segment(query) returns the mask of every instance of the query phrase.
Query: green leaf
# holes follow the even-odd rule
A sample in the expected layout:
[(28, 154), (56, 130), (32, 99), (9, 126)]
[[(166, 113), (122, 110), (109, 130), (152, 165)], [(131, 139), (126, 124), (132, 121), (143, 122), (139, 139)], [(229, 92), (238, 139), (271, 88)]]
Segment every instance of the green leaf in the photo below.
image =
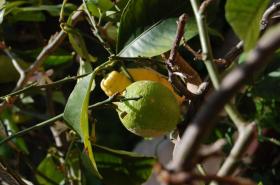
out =
[(142, 0), (130, 0), (124, 10), (121, 17), (119, 30), (117, 46), (117, 52), (121, 51), (125, 46), (125, 45), (129, 43), (142, 33), (148, 28), (156, 23), (161, 20), (166, 19), (169, 17), (181, 15), (180, 14), (186, 10), (184, 9), (188, 8), (187, 1), (181, 0), (172, 0), (174, 1), (166, 0), (148, 0), (150, 1)]
[(46, 60), (44, 62), (44, 67), (47, 68), (51, 68), (53, 67), (62, 65), (67, 63), (71, 61), (72, 61), (73, 57), (72, 55), (62, 54), (61, 55), (57, 54), (54, 53), (54, 54), (48, 56)]
[(79, 56), (85, 59), (86, 59), (90, 58), (87, 56), (89, 55), (88, 52), (86, 45), (83, 38), (81, 34), (77, 29), (71, 28), (67, 28), (67, 32), (68, 34), (69, 40), (74, 50), (76, 51)]
[(16, 22), (16, 21), (33, 22), (42, 22), (46, 20), (46, 19), (45, 15), (41, 12), (26, 12), (20, 11), (18, 12), (12, 12), (12, 16), (11, 20)]
[[(44, 11), (48, 12), (51, 16), (59, 16), (60, 14), (61, 4), (55, 5), (49, 5), (31, 6), (21, 7), (21, 5), (29, 3), (25, 1), (14, 1), (16, 2), (11, 2), (4, 5), (1, 9), (5, 10), (4, 16), (11, 14), (11, 19), (14, 21), (21, 21), (40, 22), (45, 21), (45, 14), (42, 12)], [(68, 3), (65, 5), (65, 9), (64, 11), (67, 16), (77, 8), (74, 4)]]
[(83, 135), (81, 128), (82, 124), (85, 124), (81, 121), (86, 121), (87, 123), (87, 109), (89, 97), (89, 88), (93, 82), (93, 74), (90, 74), (80, 80), (76, 85), (69, 97), (64, 111), (64, 118), (67, 122), (70, 127), (80, 136), (82, 137)]
[[(138, 56), (147, 57), (152, 57), (163, 53), (171, 49), (173, 43), (175, 38), (177, 27), (176, 20), (177, 22), (178, 18), (170, 18), (159, 22), (152, 26), (132, 41), (127, 45), (125, 47), (118, 55), (124, 57), (140, 57)], [(185, 35), (186, 40), (188, 40), (195, 36), (198, 32), (195, 20), (192, 18), (187, 21), (185, 28)]]
[[(16, 123), (13, 121), (12, 117), (12, 113), (9, 109), (5, 109), (0, 116), (1, 121), (2, 121), (5, 126), (6, 130), (9, 136), (10, 135), (17, 133), (19, 130), (19, 129)], [(21, 151), (25, 154), (29, 154), (29, 151), (25, 142), (23, 138), (22, 137), (18, 137), (12, 140)]]
[(81, 33), (78, 29), (73, 28), (70, 26), (68, 25), (72, 25), (72, 19), (69, 18), (67, 22), (68, 23), (63, 26), (64, 31), (66, 31), (68, 35), (69, 39), (70, 42), (73, 48), (77, 53), (77, 54), (88, 62), (94, 62), (97, 60), (96, 57), (92, 56), (88, 51), (86, 44), (83, 37)]
[(259, 127), (260, 126), (262, 128), (272, 128), (279, 133), (280, 133), (279, 123), (280, 119), (279, 111), (278, 110), (280, 109), (279, 104), (279, 102), (278, 102), (273, 99), (269, 99), (261, 98), (257, 96), (254, 100), (255, 101), (256, 111), (255, 119)]
[(4, 17), (5, 11), (4, 4), (7, 2), (4, 0), (0, 0), (0, 24), (2, 24)]
[(68, 100), (65, 108), (63, 117), (68, 124), (82, 139), (84, 143), (85, 150), (87, 153), (95, 171), (95, 175), (96, 175), (100, 178), (102, 178), (97, 169), (95, 161), (93, 156), (89, 133), (88, 113), (88, 109), (89, 97), (91, 89), (94, 88), (95, 84), (94, 79), (95, 74), (93, 73), (92, 73), (83, 78), (77, 83)]
[[(146, 181), (151, 176), (152, 168), (155, 163), (155, 159), (152, 157), (148, 157), (140, 155), (135, 153), (119, 150), (115, 150), (102, 146), (97, 145), (93, 145), (94, 153), (97, 165), (99, 170), (103, 177), (102, 182), (107, 185), (122, 185), (126, 184), (133, 185), (140, 185)], [(86, 165), (86, 158), (82, 157), (84, 161), (84, 165)]]
[[(38, 12), (45, 11), (49, 13), (53, 16), (58, 16), (60, 15), (60, 11), (62, 6), (62, 4), (57, 4), (59, 5), (42, 5), (38, 6), (22, 7), (18, 9), (17, 10), (17, 11), (26, 12)], [(66, 15), (68, 15), (73, 11), (77, 9), (76, 5), (70, 3), (66, 3), (68, 4), (65, 4), (64, 11)]]
[(11, 12), (18, 7), (22, 5), (28, 3), (25, 1), (16, 1), (12, 2), (7, 2), (3, 4), (2, 3), (0, 9), (3, 10), (5, 10), (4, 16), (5, 16)]
[(100, 15), (101, 14), (106, 11), (111, 9), (114, 5), (111, 0), (86, 0), (86, 4), (91, 14), (91, 15), (99, 17)]
[[(90, 63), (88, 62), (83, 61), (85, 60), (80, 59), (79, 63), (80, 65), (78, 71), (78, 75), (82, 75), (87, 74), (92, 72), (92, 68)], [(78, 81), (80, 80), (79, 78)]]
[[(11, 59), (5, 55), (0, 55), (0, 68), (6, 70), (2, 70), (0, 74), (0, 83), (5, 83), (14, 81), (18, 80), (19, 76), (19, 74), (13, 65)], [(18, 64), (24, 69), (25, 69), (30, 65), (25, 62), (21, 60), (17, 59)]]
[[(59, 167), (55, 161), (54, 157), (52, 155), (48, 154), (41, 162), (37, 168), (37, 169), (40, 173), (44, 175), (45, 176), (43, 177), (41, 176), (40, 175), (36, 175), (36, 178), (40, 185), (53, 185), (53, 183), (60, 184), (64, 178), (63, 172), (59, 170)], [(45, 177), (47, 177), (49, 179), (43, 178)], [(49, 181), (51, 180), (52, 182)]]
[[(54, 52), (48, 56), (45, 60), (43, 64), (45, 68), (50, 68), (65, 64), (73, 60), (73, 55), (65, 50), (59, 48)], [(36, 60), (36, 58), (42, 50), (44, 48), (37, 48), (33, 50), (17, 51), (18, 56), (23, 59), (27, 61), (32, 61)]]
[(245, 51), (247, 51), (253, 48), (258, 40), (259, 34), (260, 21), (264, 12), (267, 7), (269, 2), (271, 1), (268, 0), (228, 0), (226, 4), (226, 18), (229, 23), (232, 27), (235, 32), (239, 37), (240, 39), (244, 41), (244, 47)]

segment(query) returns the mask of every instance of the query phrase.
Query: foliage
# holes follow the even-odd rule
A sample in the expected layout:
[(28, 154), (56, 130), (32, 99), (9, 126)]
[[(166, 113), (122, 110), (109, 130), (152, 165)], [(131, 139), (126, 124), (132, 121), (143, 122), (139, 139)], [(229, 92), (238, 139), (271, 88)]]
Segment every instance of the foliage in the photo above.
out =
[[(185, 94), (180, 85), (200, 89), (192, 83), (192, 76), (184, 71), (186, 68), (197, 72), (202, 79), (207, 79), (208, 71), (204, 67), (203, 60), (213, 60), (205, 53), (198, 52), (208, 44), (214, 52), (214, 58), (225, 58), (227, 53), (235, 43), (231, 42), (236, 36), (244, 42), (244, 51), (219, 69), (226, 69), (222, 76), (243, 65), (261, 37), (260, 26), (261, 20), (270, 3), (268, 0), (223, 0), (212, 2), (199, 10), (203, 15), (200, 20), (206, 21), (205, 28), (201, 28), (196, 18), (197, 12), (193, 12), (193, 1), (179, 0), (120, 0), (116, 1), (106, 0), (84, 0), (80, 1), (68, 0), (59, 5), (57, 1), (41, 0), (24, 1), (12, 0), (0, 0), (0, 66), (1, 70), (0, 79), (0, 162), (4, 161), (10, 175), (16, 179), (20, 177), (32, 184), (53, 184), (140, 185), (150, 177), (158, 156), (150, 156), (134, 153), (133, 149), (142, 138), (134, 135), (126, 130), (122, 125), (115, 110), (117, 104), (112, 102), (124, 101), (119, 93), (106, 97), (99, 84), (106, 75), (113, 71), (119, 71), (131, 80), (128, 68), (138, 68), (149, 67), (161, 74), (166, 82), (168, 74), (178, 94), (186, 96), (187, 100), (181, 105), (182, 121), (172, 134), (183, 133), (189, 121), (193, 119), (200, 109), (199, 105), (202, 97), (207, 100), (209, 92), (198, 96), (191, 93)], [(278, 48), (267, 64), (259, 71), (249, 74), (250, 80), (231, 102), (242, 118), (257, 123), (257, 130), (254, 142), (258, 141), (258, 148), (253, 153), (248, 150), (251, 160), (250, 165), (240, 160), (240, 173), (260, 184), (278, 184), (280, 171), (279, 152), (280, 70), (280, 53)], [(235, 144), (237, 133), (241, 133), (235, 122), (225, 115), (221, 114), (213, 131), (204, 144), (211, 144), (223, 138), (226, 142), (223, 151), (228, 155)], [(175, 39), (178, 39), (178, 18), (183, 12), (188, 16), (183, 32), (184, 41), (180, 41), (178, 47), (173, 45)], [(176, 49), (175, 64), (179, 57), (183, 64), (178, 65), (173, 69), (166, 67), (165, 63), (171, 49)], [(210, 42), (201, 47), (199, 43), (203, 33), (210, 37)], [(266, 145), (271, 152), (265, 161), (266, 155), (260, 151)], [(267, 29), (280, 21), (276, 16)], [(47, 121), (58, 114), (55, 122)], [(219, 60), (213, 59), (220, 65)], [(24, 133), (14, 136), (21, 131)]]

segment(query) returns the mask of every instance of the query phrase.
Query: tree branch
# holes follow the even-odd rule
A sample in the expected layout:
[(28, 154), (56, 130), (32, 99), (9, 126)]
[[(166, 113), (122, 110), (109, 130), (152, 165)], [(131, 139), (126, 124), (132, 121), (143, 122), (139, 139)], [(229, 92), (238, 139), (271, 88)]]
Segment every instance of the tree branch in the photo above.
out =
[(184, 34), (184, 30), (187, 19), (188, 18), (186, 14), (182, 14), (179, 18), (176, 35), (168, 58), (166, 61), (166, 65), (168, 70), (168, 74), (169, 80), (175, 88), (179, 93), (180, 95), (184, 95), (187, 99), (192, 99), (197, 95), (198, 95), (196, 91), (199, 87), (200, 84), (201, 86), (202, 81), (200, 77), (196, 71), (183, 59), (177, 51), (177, 50), (180, 45), (180, 43)]
[(262, 34), (265, 30), (266, 30), (270, 23), (272, 15), (278, 11), (279, 11), (280, 7), (280, 2), (276, 3), (274, 3), (267, 9), (263, 15), (260, 25), (260, 30)]
[(213, 2), (213, 0), (204, 0), (201, 4), (199, 8), (199, 11), (202, 15), (204, 13), (206, 9), (209, 5), (209, 4)]
[[(199, 13), (197, 0), (191, 0), (191, 4), (195, 15), (198, 27), (199, 34), (202, 50), (202, 59), (204, 62), (208, 72), (210, 78), (213, 85), (216, 90), (219, 89), (220, 83), (220, 79), (217, 68), (214, 62), (214, 59), (210, 42), (209, 35), (207, 31), (207, 28), (206, 19), (203, 13), (204, 12), (200, 12)], [(229, 103), (225, 105), (225, 109), (227, 113), (239, 131), (245, 123), (246, 123), (242, 117), (236, 109), (234, 105), (233, 105)]]
[(221, 184), (232, 185), (256, 185), (252, 181), (247, 179), (241, 178), (236, 178), (228, 176), (224, 177), (220, 177), (215, 175), (200, 175), (192, 173), (189, 173), (184, 171), (174, 172), (164, 169), (161, 165), (157, 164), (156, 164), (154, 168), (154, 170), (158, 176), (160, 181), (164, 183), (164, 184), (173, 185), (179, 185), (192, 184), (196, 181), (202, 181), (206, 183), (211, 183), (209, 182), (214, 181)]
[[(215, 122), (217, 118), (217, 114), (221, 111), (224, 106), (235, 94), (244, 84), (251, 76), (250, 74), (254, 74), (256, 71), (260, 70), (262, 66), (266, 64), (269, 58), (280, 46), (280, 24), (278, 26), (264, 34), (258, 43), (255, 49), (249, 53), (249, 55), (245, 63), (241, 65), (229, 73), (222, 81), (219, 89), (215, 92), (208, 98), (208, 102), (202, 107), (193, 120), (189, 125), (184, 134), (178, 146), (178, 150), (175, 154), (172, 161), (169, 165), (169, 168), (173, 170), (178, 171), (183, 169), (187, 170), (191, 170), (193, 168), (195, 161), (195, 157), (201, 143), (202, 143), (203, 139), (207, 137), (215, 125)], [(239, 153), (241, 150), (239, 147)]]
[[(25, 75), (24, 78), (20, 78), (17, 83), (17, 85), (14, 89), (13, 92), (18, 90), (25, 86), (25, 85), (34, 72), (38, 70), (38, 69), (43, 63), (48, 56), (59, 47), (66, 37), (68, 35), (62, 29), (60, 32), (51, 37), (47, 45), (45, 46), (37, 57), (33, 64), (25, 71)], [(82, 15), (83, 13), (81, 10), (81, 6), (71, 17), (73, 25), (75, 25), (78, 21)], [(0, 104), (0, 114), (6, 106), (12, 104), (16, 101), (17, 97), (15, 96), (11, 98), (10, 97), (9, 102), (6, 101)]]
[(176, 68), (176, 64), (175, 62), (177, 50), (180, 44), (182, 38), (184, 34), (184, 30), (187, 19), (188, 18), (186, 14), (182, 14), (179, 18), (179, 20), (177, 30), (176, 37), (170, 52), (169, 59), (168, 57), (167, 63), (166, 61), (168, 67), (172, 72), (177, 70)]
[(83, 74), (83, 75), (68, 77), (63, 78), (63, 79), (46, 84), (39, 85), (38, 86), (36, 82), (29, 85), (18, 90), (8, 94), (0, 97), (0, 99), (5, 100), (6, 98), (10, 98), (10, 97), (18, 95), (30, 91), (28, 90), (37, 89), (46, 88), (50, 88), (61, 85), (62, 84), (67, 82), (74, 81), (80, 78), (87, 76), (89, 74)]
[[(13, 53), (11, 53), (10, 48), (7, 47), (3, 41), (1, 44), (1, 48), (4, 52), (11, 60), (14, 67), (16, 69), (20, 76), (19, 81), (21, 81), (25, 78), (25, 74), (24, 69), (23, 70), (21, 66), (20, 66)], [(18, 87), (18, 84), (17, 85)]]

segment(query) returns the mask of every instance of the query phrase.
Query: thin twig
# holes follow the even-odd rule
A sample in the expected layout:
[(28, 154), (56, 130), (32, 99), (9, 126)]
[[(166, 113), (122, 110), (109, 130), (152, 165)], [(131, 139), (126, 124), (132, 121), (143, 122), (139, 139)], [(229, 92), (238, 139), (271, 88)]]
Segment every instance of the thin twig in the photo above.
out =
[[(46, 96), (46, 100), (47, 110), (47, 114), (50, 116), (54, 116), (55, 114), (54, 104), (53, 99), (53, 92), (51, 88), (49, 88), (45, 90)], [(59, 148), (63, 146), (62, 141), (60, 137), (60, 134), (58, 130), (55, 126), (58, 122), (54, 122), (54, 125), (51, 125), (50, 128), (54, 140), (57, 148)], [(63, 163), (63, 159), (61, 158), (58, 159)], [(63, 155), (61, 152), (62, 151), (57, 151), (60, 153)]]
[(237, 44), (235, 45), (237, 46), (235, 46), (226, 54), (224, 58), (225, 62), (225, 66), (223, 67), (227, 68), (239, 55), (243, 52), (243, 41), (241, 41)]
[(7, 98), (8, 98), (24, 93), (34, 89), (48, 88), (52, 88), (63, 84), (64, 83), (77, 80), (78, 79), (86, 76), (89, 74), (83, 74), (83, 75), (68, 77), (66, 77), (60, 80), (52, 82), (52, 83), (45, 84), (39, 85), (35, 82), (17, 91), (15, 91), (6, 95), (0, 97), (0, 99), (5, 100)]
[[(51, 124), (63, 118), (64, 113), (62, 113), (47, 120), (30, 127), (26, 129), (20, 131), (1, 140), (0, 142), (0, 146), (4, 143), (9, 141), (14, 138), (17, 137), (21, 136), (29, 132)], [(134, 100), (136, 101), (143, 97), (138, 97), (124, 98), (117, 95), (119, 94), (114, 94), (114, 95), (109, 97), (105, 100), (100, 102), (95, 103), (95, 104), (88, 106), (88, 109), (92, 109), (97, 108), (102, 106), (107, 105), (113, 102), (122, 102), (130, 100)]]
[[(23, 79), (18, 80), (17, 85), (14, 89), (13, 92), (14, 92), (20, 89), (25, 86), (29, 79), (34, 73), (34, 72), (38, 70), (38, 69), (43, 63), (48, 56), (60, 46), (66, 37), (67, 35), (62, 29), (61, 31), (50, 38), (49, 43), (45, 46), (37, 57), (34, 63), (25, 71), (25, 75)], [(78, 21), (82, 15), (84, 13), (81, 11), (81, 7), (72, 15), (71, 20), (72, 18), (72, 24), (75, 25)], [(15, 95), (14, 97), (10, 98), (8, 103), (7, 101), (6, 101), (0, 104), (0, 113), (2, 112), (5, 107), (15, 102), (17, 98)]]
[(97, 38), (103, 46), (111, 56), (115, 54), (114, 53), (111, 49), (110, 47), (100, 35), (98, 25), (95, 20), (93, 16), (91, 16), (90, 12), (85, 1), (86, 0), (83, 0), (83, 3), (84, 9), (89, 19), (89, 21), (93, 28), (92, 30), (95, 37), (97, 37)]
[[(237, 45), (232, 48), (225, 56), (224, 58), (214, 59), (213, 59), (214, 61), (218, 66), (220, 70), (223, 70), (230, 66), (235, 59), (243, 52), (243, 41), (240, 41)], [(198, 52), (191, 48), (192, 47), (188, 45), (184, 38), (183, 39), (183, 46), (194, 56), (194, 60), (202, 60), (202, 54)]]
[[(210, 78), (213, 85), (216, 90), (219, 89), (220, 83), (220, 78), (218, 72), (217, 66), (215, 64), (211, 46), (208, 32), (207, 31), (207, 27), (205, 15), (200, 13), (198, 9), (198, 5), (197, 0), (191, 0), (191, 4), (194, 12), (198, 27), (199, 34), (202, 50), (202, 58), (204, 62), (208, 72)], [(234, 105), (229, 103), (225, 105), (225, 109), (227, 113), (239, 131), (245, 123), (246, 125), (246, 123), (240, 114), (234, 106)]]
[[(4, 48), (2, 49), (6, 55), (10, 58), (14, 67), (17, 71), (19, 73), (20, 77), (18, 81), (18, 83), (24, 79), (25, 77), (25, 72), (19, 64), (13, 53), (9, 50), (11, 49), (9, 48), (3, 43), (1, 44), (4, 44)], [(16, 85), (19, 86), (19, 84)]]
[(241, 158), (251, 140), (253, 133), (254, 128), (255, 130), (255, 123), (253, 122), (245, 127), (239, 134), (239, 135), (229, 155), (224, 162), (222, 166), (219, 170), (217, 174), (219, 176), (225, 176), (232, 173), (235, 169), (235, 166), (237, 162), (241, 160), (240, 158)]
[[(195, 70), (193, 70), (191, 66), (185, 63), (185, 61), (182, 62), (183, 59), (177, 52), (178, 47), (179, 49), (180, 43), (184, 34), (184, 30), (186, 22), (188, 17), (186, 14), (182, 14), (179, 18), (176, 35), (168, 58), (166, 61), (166, 65), (168, 70), (168, 76), (169, 80), (175, 88), (179, 93), (181, 95), (183, 95), (191, 100), (194, 96), (194, 94), (187, 89), (186, 84), (182, 80), (178, 74), (182, 74), (186, 76), (189, 75), (195, 75), (191, 77), (196, 81), (198, 80), (199, 84), (194, 83), (196, 84), (194, 85), (199, 86), (201, 82), (201, 80), (199, 76)], [(189, 74), (190, 71), (193, 74)]]
[(218, 89), (220, 80), (218, 74), (217, 76), (218, 72), (217, 68), (215, 65), (213, 59), (214, 59), (210, 42), (209, 36), (207, 32), (207, 26), (205, 18), (205, 16), (199, 12), (197, 0), (191, 0), (191, 4), (194, 12), (197, 23), (199, 34), (202, 51), (202, 59), (204, 62), (206, 66), (211, 80), (215, 89)]
[(269, 25), (271, 20), (270, 17), (271, 19), (272, 15), (278, 11), (279, 11), (280, 7), (280, 2), (276, 3), (273, 3), (265, 12), (262, 17), (260, 25), (260, 29), (261, 33), (263, 33)]
[(203, 14), (208, 6), (209, 6), (210, 3), (214, 1), (212, 0), (204, 0), (200, 6), (199, 9), (200, 14)]
[(188, 18), (186, 14), (182, 14), (179, 18), (178, 26), (177, 28), (176, 37), (170, 52), (169, 59), (168, 57), (167, 63), (166, 61), (168, 67), (172, 72), (177, 71), (176, 67), (176, 63), (175, 62), (177, 50), (180, 44), (182, 38), (184, 34), (184, 30), (187, 19)]
[(198, 52), (197, 52), (193, 49), (192, 48), (192, 47), (187, 44), (187, 42), (183, 36), (183, 46), (195, 57), (194, 60), (202, 60), (202, 55)]
[[(248, 74), (253, 74), (262, 68), (262, 66), (266, 64), (269, 58), (280, 46), (280, 26), (276, 26), (273, 30), (270, 30), (261, 38), (256, 47), (249, 55), (245, 63), (239, 66), (235, 69), (226, 75), (222, 81), (219, 89), (215, 92), (208, 98), (208, 102), (203, 106), (201, 108), (189, 125), (184, 134), (178, 147), (178, 150), (173, 158), (173, 161), (169, 164), (169, 168), (176, 171), (184, 169), (188, 170), (192, 169), (195, 161), (195, 157), (200, 145), (204, 138), (208, 136), (210, 132), (215, 125), (215, 121), (219, 112), (221, 111), (224, 106), (235, 94), (244, 84), (244, 83), (252, 76)], [(242, 151), (240, 148), (238, 152)]]
[(63, 117), (63, 113), (60, 114), (47, 120), (37, 124), (28, 128), (18, 132), (5, 138), (0, 141), (0, 145), (1, 145), (6, 142), (16, 137), (18, 137), (23, 135), (33, 130), (38, 129), (45, 126), (53, 123), (53, 122), (58, 120), (62, 118)]
[(214, 175), (200, 175), (193, 173), (182, 171), (175, 172), (164, 169), (160, 164), (156, 164), (154, 168), (154, 170), (158, 176), (160, 181), (164, 183), (164, 184), (173, 185), (179, 185), (192, 184), (196, 181), (202, 181), (206, 183), (211, 183), (209, 182), (214, 181), (220, 184), (229, 185), (256, 185), (251, 180), (240, 178), (228, 177), (230, 176), (221, 177)]
[(63, 0), (60, 12), (59, 21), (60, 23), (64, 21), (64, 12), (66, 4), (68, 0)]

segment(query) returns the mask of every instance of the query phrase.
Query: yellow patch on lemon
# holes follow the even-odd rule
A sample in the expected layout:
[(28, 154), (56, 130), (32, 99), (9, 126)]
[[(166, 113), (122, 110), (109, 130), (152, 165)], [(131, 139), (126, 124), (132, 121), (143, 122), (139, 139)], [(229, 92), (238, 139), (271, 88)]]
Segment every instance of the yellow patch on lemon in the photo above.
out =
[[(135, 81), (148, 80), (158, 82), (165, 86), (172, 92), (179, 104), (183, 102), (184, 98), (179, 96), (174, 90), (172, 86), (165, 76), (149, 68), (129, 68), (127, 70), (132, 77)], [(101, 82), (101, 89), (104, 91), (107, 96), (111, 96), (116, 93), (119, 92), (123, 92), (128, 85), (132, 84), (132, 83), (123, 72), (113, 71), (107, 75)]]

